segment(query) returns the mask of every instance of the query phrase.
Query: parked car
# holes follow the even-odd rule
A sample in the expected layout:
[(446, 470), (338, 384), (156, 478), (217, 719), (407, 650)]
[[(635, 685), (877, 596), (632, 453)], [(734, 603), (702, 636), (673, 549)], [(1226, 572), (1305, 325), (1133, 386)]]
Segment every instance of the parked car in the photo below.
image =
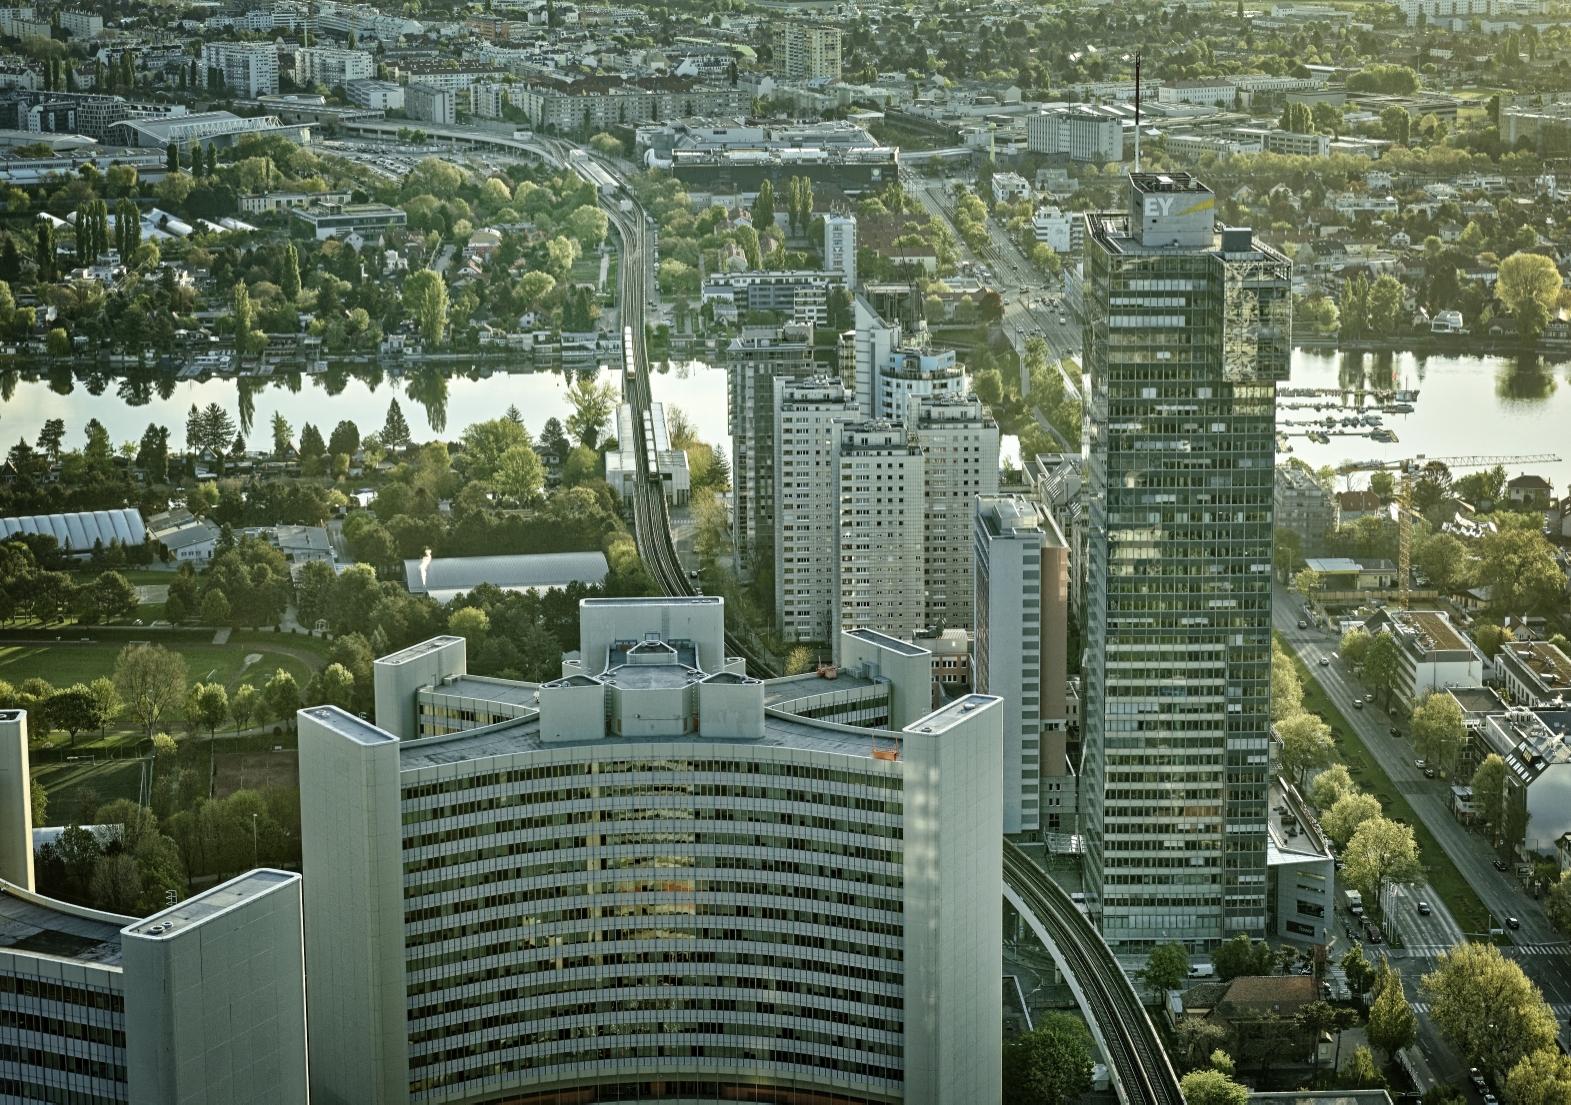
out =
[(1425, 778), (1432, 779), (1436, 777), (1436, 772), (1434, 768), (1430, 767), (1426, 767), (1423, 772)]
[(1484, 1077), (1478, 1067), (1471, 1067), (1469, 1071), (1470, 1080), (1481, 1093), (1486, 1091), (1487, 1087)]
[(1365, 702), (1372, 703), (1375, 701), (1375, 695), (1372, 693), (1368, 693), (1365, 698)]
[(1506, 872), (1508, 869), (1508, 865), (1503, 861), (1497, 858), (1493, 862), (1493, 866), (1497, 871)]
[(1427, 902), (1419, 901), (1417, 904), (1417, 911), (1419, 915), (1426, 916), (1431, 915), (1431, 908)]

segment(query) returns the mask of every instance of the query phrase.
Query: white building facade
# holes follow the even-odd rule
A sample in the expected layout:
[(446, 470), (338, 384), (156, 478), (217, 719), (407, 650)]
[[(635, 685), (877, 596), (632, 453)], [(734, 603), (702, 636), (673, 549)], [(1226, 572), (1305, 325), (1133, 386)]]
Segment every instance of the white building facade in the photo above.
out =
[(856, 261), (857, 251), (856, 219), (854, 215), (831, 214), (824, 217), (824, 268), (839, 273), (843, 276), (846, 288), (854, 290), (857, 285)]
[(923, 504), (925, 626), (972, 629), (975, 623), (973, 600), (974, 546), (972, 527), (973, 503), (977, 495), (994, 496), (998, 488), (1000, 434), (988, 408), (973, 395), (911, 398), (905, 415), (909, 441), (921, 449), (924, 459)]
[(840, 631), (868, 628), (890, 635), (909, 637), (925, 626), (923, 546), (924, 460), (920, 447), (908, 442), (904, 425), (896, 421), (837, 422), (833, 474), (839, 515), (838, 530), (837, 584)]
[(202, 66), (210, 74), (215, 71), (221, 76), (223, 88), (242, 98), (253, 98), (265, 94), (273, 95), (279, 92), (279, 74), (276, 47), (270, 42), (207, 42), (202, 46)]
[(833, 641), (838, 610), (837, 573), (839, 506), (833, 482), (835, 423), (856, 419), (855, 402), (838, 379), (818, 376), (809, 378), (774, 378), (775, 446), (775, 574), (776, 604), (782, 636), (791, 641)]

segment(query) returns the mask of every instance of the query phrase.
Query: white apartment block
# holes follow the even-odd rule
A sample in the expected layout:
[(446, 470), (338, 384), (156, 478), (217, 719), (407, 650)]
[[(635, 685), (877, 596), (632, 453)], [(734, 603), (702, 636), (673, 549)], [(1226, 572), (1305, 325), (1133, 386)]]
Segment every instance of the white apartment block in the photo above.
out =
[(485, 82), (472, 85), (470, 91), (471, 111), (476, 116), (488, 118), (501, 118), (503, 105), (507, 100), (505, 86), (497, 83)]
[(1055, 206), (1048, 206), (1036, 209), (1032, 221), (1032, 227), (1035, 238), (1038, 243), (1047, 245), (1060, 254), (1072, 253), (1075, 243), (1074, 227), (1077, 220), (1076, 216)]
[(1033, 152), (1068, 155), (1072, 160), (1119, 162), (1123, 161), (1125, 113), (1114, 109), (1076, 104), (1057, 107), (1026, 116), (1027, 148)]
[(835, 423), (857, 419), (855, 402), (838, 379), (820, 376), (809, 378), (774, 377), (775, 467), (775, 597), (781, 634), (788, 641), (833, 641), (838, 607), (837, 573), (839, 506), (833, 481)]
[(991, 185), (994, 202), (1016, 202), (1022, 200), (1028, 200), (1032, 197), (1033, 191), (1031, 184), (1020, 174), (1012, 172), (1002, 172), (993, 174)]
[(1021, 496), (993, 494), (977, 497), (974, 528), (976, 621), (973, 670), (974, 687), (989, 687), (1004, 702), (1004, 832), (1074, 832), (1078, 766), (1067, 761), (1067, 641), (1069, 549), (1056, 519), (1044, 505)]
[[(376, 661), (376, 725), (329, 706), (299, 712), (303, 869), (314, 889), (305, 906), (310, 970), (333, 983), (309, 988), (312, 1088), (321, 1099), (352, 1102), (548, 1100), (614, 1082), (708, 1082), (706, 1097), (757, 1101), (784, 1082), (800, 1095), (923, 1105), (999, 1100), (1001, 714), (997, 700), (974, 694), (927, 714), (931, 653), (865, 630), (840, 649), (853, 661), (842, 680), (749, 678), (725, 652), (723, 600), (702, 597), (587, 600), (580, 604), (579, 660), (564, 662), (564, 677), (541, 685), (467, 677), (463, 638), (440, 637)], [(867, 729), (816, 721), (781, 701), (859, 687), (886, 704)], [(504, 719), (480, 729), (450, 732), (446, 692), (463, 693), (462, 709)]]
[(452, 91), (413, 81), (405, 87), (405, 109), (410, 118), (442, 125), (450, 125), (456, 122), (456, 94)]
[(1472, 17), (1521, 16), (1542, 14), (1545, 10), (1544, 0), (1398, 0), (1398, 6), (1409, 26), (1416, 25), (1421, 13), (1427, 22), (1456, 19), (1466, 20)]
[(966, 378), (953, 350), (934, 350), (929, 346), (924, 328), (908, 342), (900, 325), (886, 322), (862, 295), (855, 298), (855, 386), (857, 401), (864, 418), (903, 422), (912, 397), (960, 395), (966, 391)]
[(839, 512), (836, 581), (840, 630), (871, 629), (888, 635), (910, 637), (925, 626), (923, 527), (924, 460), (920, 447), (907, 441), (906, 429), (899, 422), (863, 421), (835, 424), (834, 489)]
[(79, 39), (96, 37), (102, 33), (104, 25), (101, 15), (82, 12), (63, 10), (59, 12), (60, 27), (69, 32), (73, 37)]
[(375, 61), (368, 51), (340, 49), (329, 47), (309, 47), (295, 50), (295, 83), (302, 88), (309, 88), (319, 84), (329, 88), (346, 87), (351, 81), (372, 79), (375, 74)]
[(855, 216), (850, 214), (830, 214), (824, 218), (824, 267), (826, 271), (838, 272), (843, 275), (846, 289), (853, 290), (857, 287), (856, 263), (857, 259), (857, 236)]
[(242, 98), (255, 98), (263, 94), (276, 95), (279, 90), (279, 73), (276, 47), (270, 42), (211, 42), (203, 44), (201, 62), (205, 71), (217, 70), (222, 76), (223, 88)]
[(978, 495), (993, 496), (998, 491), (1000, 432), (988, 409), (974, 395), (915, 398), (909, 401), (905, 422), (910, 442), (921, 449), (924, 459), (923, 517), (925, 626), (970, 629), (974, 627), (973, 584), (974, 571), (973, 504)]
[(836, 27), (793, 22), (776, 23), (771, 29), (775, 77), (790, 80), (805, 80), (825, 77), (837, 80), (841, 75), (842, 61), (842, 33)]
[(351, 103), (372, 109), (389, 110), (404, 108), (405, 100), (404, 87), (392, 81), (376, 80), (354, 80), (345, 85), (347, 96)]

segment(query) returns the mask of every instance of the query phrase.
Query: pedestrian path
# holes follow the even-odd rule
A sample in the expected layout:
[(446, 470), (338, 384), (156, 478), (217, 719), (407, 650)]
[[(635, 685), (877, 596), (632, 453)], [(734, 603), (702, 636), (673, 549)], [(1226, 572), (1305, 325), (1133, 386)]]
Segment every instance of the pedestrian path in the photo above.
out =
[[(1571, 942), (1549, 942), (1543, 943), (1509, 945), (1501, 947), (1502, 953), (1509, 955), (1571, 955)], [(1409, 943), (1406, 950), (1415, 955), (1437, 955), (1451, 950), (1452, 945), (1444, 944), (1431, 944)]]
[[(1571, 1003), (1551, 1003), (1550, 1007), (1558, 1019), (1565, 1020), (1571, 1017)], [(1427, 1015), (1432, 1011), (1432, 1004), (1425, 1002), (1411, 1002), (1410, 1006), (1415, 1013)]]

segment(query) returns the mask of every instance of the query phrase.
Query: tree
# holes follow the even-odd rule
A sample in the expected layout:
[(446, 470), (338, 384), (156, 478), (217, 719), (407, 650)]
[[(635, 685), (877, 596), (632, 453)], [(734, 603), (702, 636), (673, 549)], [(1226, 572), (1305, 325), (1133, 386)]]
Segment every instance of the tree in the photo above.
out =
[(1329, 811), (1343, 798), (1358, 791), (1346, 766), (1338, 763), (1318, 773), (1312, 781), (1309, 794), (1312, 804), (1321, 811)]
[(1296, 1025), (1308, 1035), (1313, 1043), (1311, 1047), (1314, 1076), (1318, 1077), (1319, 1041), (1322, 1034), (1335, 1031), (1337, 1022), (1337, 1010), (1326, 1001), (1315, 1001), (1302, 1007), (1294, 1017)]
[[(1371, 330), (1380, 334), (1389, 334), (1395, 331), (1401, 312), (1405, 293), (1402, 284), (1389, 274), (1382, 274), (1370, 287), (1368, 294), (1368, 323)], [(1403, 110), (1404, 119), (1407, 113)]]
[(466, 652), (478, 655), (490, 630), (490, 622), (487, 613), (477, 607), (462, 607), (451, 614), (448, 619), (448, 629), (450, 633), (466, 638)]
[(1442, 594), (1451, 594), (1461, 587), (1466, 578), (1468, 555), (1467, 547), (1458, 539), (1447, 532), (1429, 536), (1416, 550), (1413, 559), (1416, 566), (1427, 575), (1432, 585)]
[(284, 259), (281, 266), (279, 286), (284, 298), (292, 303), (298, 298), (301, 288), (298, 252), (295, 244), (291, 243), (286, 246)]
[(1353, 994), (1361, 996), (1367, 993), (1373, 980), (1374, 970), (1365, 956), (1362, 945), (1356, 944), (1345, 953), (1339, 962), (1347, 979), (1349, 987)]
[(53, 225), (46, 218), (38, 223), (35, 256), (39, 283), (52, 283), (57, 279), (58, 273), (57, 255)]
[(130, 616), (138, 610), (139, 602), (135, 587), (118, 571), (109, 570), (101, 573), (90, 586), (93, 599), (101, 613), (108, 617)]
[(1373, 638), (1362, 626), (1345, 631), (1340, 640), (1340, 649), (1342, 657), (1350, 664), (1359, 665), (1366, 661)]
[(258, 713), (262, 707), (261, 694), (253, 684), (243, 683), (236, 690), (229, 703), (230, 716), (235, 723), (237, 733), (250, 725), (251, 721)]
[(464, 450), (462, 458), (463, 472), (472, 479), (490, 480), (495, 473), (504, 454), (514, 447), (530, 447), (532, 443), (527, 429), (520, 423), (506, 417), (474, 423), (465, 428), (462, 435)]
[(78, 731), (100, 728), (102, 717), (97, 700), (86, 685), (78, 683), (57, 692), (47, 698), (39, 708), (44, 729), (61, 729), (68, 732), (73, 748)]
[(1383, 810), (1378, 800), (1373, 795), (1353, 793), (1340, 798), (1322, 814), (1321, 825), (1326, 834), (1341, 848), (1345, 846), (1363, 822), (1382, 816)]
[(1272, 949), (1264, 942), (1252, 943), (1246, 933), (1240, 933), (1217, 947), (1213, 959), (1218, 978), (1224, 982), (1239, 977), (1271, 974), (1274, 961)]
[(1181, 1092), (1186, 1105), (1246, 1105), (1249, 1097), (1249, 1091), (1226, 1074), (1214, 1069), (1193, 1071), (1183, 1077), (1180, 1084)]
[(1352, 1089), (1369, 1089), (1386, 1087), (1386, 1080), (1375, 1063), (1369, 1048), (1361, 1045), (1356, 1048), (1348, 1067), (1339, 1073), (1338, 1082), (1342, 1087)]
[(1365, 675), (1377, 690), (1385, 690), (1388, 703), (1392, 689), (1400, 670), (1400, 653), (1392, 633), (1387, 629), (1380, 632), (1370, 643), (1364, 663)]
[(1141, 975), (1146, 984), (1159, 992), (1178, 989), (1186, 982), (1189, 976), (1188, 955), (1183, 945), (1176, 941), (1154, 947), (1149, 954)]
[(1534, 529), (1507, 527), (1486, 535), (1479, 545), (1478, 582), (1491, 588), (1491, 607), (1502, 613), (1520, 613), (1550, 614), (1564, 606), (1566, 579), (1555, 562), (1553, 549), (1535, 525)]
[(1312, 601), (1314, 592), (1320, 589), (1322, 581), (1320, 573), (1312, 569), (1306, 568), (1295, 573), (1293, 584), (1293, 590), (1307, 603)]
[(360, 433), (356, 424), (349, 420), (341, 420), (332, 432), (326, 451), (333, 455), (343, 454), (351, 457), (359, 450), (361, 443)]
[(1335, 749), (1329, 726), (1315, 714), (1301, 713), (1276, 723), (1275, 729), (1282, 742), (1281, 764), (1302, 786), (1305, 775), (1311, 769), (1329, 766)]
[(1515, 961), (1503, 957), (1496, 946), (1480, 943), (1461, 944), (1440, 955), (1435, 971), (1422, 977), (1421, 994), (1430, 1004), (1430, 1021), (1466, 1062), (1498, 1075), (1508, 1072), (1526, 1055), (1554, 1047), (1559, 1025), (1554, 1013)]
[(1004, 1045), (1002, 1101), (1007, 1105), (1063, 1105), (1077, 1101), (1091, 1088), (1093, 1069), (1090, 1034), (1083, 1021), (1071, 1015), (1059, 1013), (1043, 1013), (1037, 1019), (1035, 1029)]
[(1497, 754), (1491, 752), (1475, 770), (1471, 782), (1474, 807), (1481, 821), (1497, 835), (1504, 830), (1504, 821), (1506, 766), (1502, 758)]
[(1415, 747), (1428, 760), (1445, 768), (1453, 767), (1457, 756), (1467, 738), (1467, 730), (1461, 709), (1455, 698), (1450, 694), (1432, 693), (1425, 696), (1415, 708), (1412, 717), (1411, 729)]
[(59, 461), (64, 442), (65, 428), (64, 420), (58, 418), (46, 420), (37, 440), (36, 447), (47, 456), (51, 463), (55, 463)]
[(1376, 904), (1380, 901), (1383, 889), (1388, 885), (1420, 885), (1425, 878), (1411, 827), (1379, 817), (1372, 817), (1360, 823), (1345, 848), (1343, 878)]
[(400, 449), (408, 446), (412, 440), (411, 432), (397, 400), (393, 399), (390, 404), (384, 425), (378, 435), (378, 440), (383, 446), (394, 449)]
[(209, 730), (210, 739), (215, 736), (217, 727), (222, 724), (229, 715), (230, 706), (227, 691), (221, 683), (198, 684), (194, 689), (198, 698), (197, 715), (202, 726)]
[(280, 667), (266, 684), (262, 692), (265, 706), (269, 716), (287, 723), (293, 719), (300, 706), (300, 695), (298, 685), (293, 675)]
[(203, 624), (220, 627), (230, 624), (232, 610), (230, 602), (221, 590), (213, 587), (203, 598), (200, 615)]
[(996, 290), (990, 289), (982, 294), (978, 307), (978, 318), (985, 323), (995, 323), (1002, 320), (1004, 312), (1004, 306), (1001, 295)]
[(597, 245), (605, 238), (608, 227), (608, 215), (597, 205), (581, 205), (568, 216), (566, 225), (576, 239), (587, 247)]
[(293, 442), (294, 431), (292, 426), (284, 417), (281, 412), (275, 412), (271, 421), (271, 427), (273, 446), (273, 454), (276, 459), (283, 459), (286, 453)]
[(1474, 633), (1474, 640), (1485, 656), (1493, 660), (1504, 643), (1516, 640), (1514, 632), (1508, 628), (1490, 623), (1484, 623)]
[(496, 490), (504, 496), (520, 503), (527, 503), (539, 493), (544, 483), (544, 468), (536, 452), (525, 444), (508, 449), (501, 457), (493, 479)]
[(607, 426), (618, 397), (616, 389), (608, 383), (596, 383), (590, 376), (580, 375), (566, 392), (566, 399), (574, 410), (565, 423), (567, 431), (587, 448), (593, 449), (598, 441), (601, 431)]
[(1564, 931), (1571, 933), (1571, 872), (1563, 872), (1552, 885), (1544, 900), (1544, 909), (1549, 920)]
[(1313, 133), (1312, 112), (1308, 105), (1296, 103), (1288, 103), (1284, 109), (1279, 121), (1280, 129), (1294, 133), (1305, 134)]
[(186, 665), (182, 656), (152, 643), (124, 647), (117, 656), (114, 669), (114, 683), (130, 714), (149, 736), (153, 733), (162, 717), (185, 698), (186, 680)]
[(1519, 331), (1525, 339), (1536, 340), (1552, 316), (1564, 283), (1553, 259), (1539, 254), (1518, 252), (1505, 258), (1498, 263), (1495, 294), (1511, 311), (1517, 320)]
[(761, 184), (757, 197), (751, 211), (751, 220), (756, 233), (762, 234), (764, 230), (774, 225), (775, 197), (772, 182), (766, 179)]
[(88, 689), (95, 701), (98, 717), (98, 726), (101, 732), (105, 731), (108, 724), (118, 718), (126, 706), (113, 680), (101, 675), (88, 684)]
[(1405, 146), (1409, 144), (1411, 129), (1411, 117), (1405, 108), (1398, 106), (1392, 106), (1381, 111), (1379, 116), (1386, 138), (1397, 145)]
[(1302, 712), (1302, 685), (1290, 656), (1273, 641), (1271, 672), (1271, 690), (1270, 713), (1273, 720), (1280, 720), (1294, 716)]
[(356, 680), (354, 675), (341, 663), (331, 663), (317, 676), (314, 697), (318, 704), (332, 705), (348, 711), (353, 710)]
[(1416, 1016), (1405, 996), (1399, 980), (1384, 987), (1370, 1009), (1366, 1032), (1370, 1044), (1386, 1052), (1388, 1063), (1394, 1060), (1396, 1052), (1412, 1045), (1416, 1038)]
[(1552, 1047), (1527, 1054), (1512, 1067), (1506, 1077), (1504, 1088), (1504, 1099), (1512, 1105), (1562, 1105), (1571, 1100), (1571, 1058)]
[(423, 338), (432, 345), (439, 344), (442, 339), (449, 307), (449, 298), (446, 286), (439, 274), (422, 267), (405, 280), (403, 295), (404, 303), (410, 314), (416, 318), (420, 325)]

